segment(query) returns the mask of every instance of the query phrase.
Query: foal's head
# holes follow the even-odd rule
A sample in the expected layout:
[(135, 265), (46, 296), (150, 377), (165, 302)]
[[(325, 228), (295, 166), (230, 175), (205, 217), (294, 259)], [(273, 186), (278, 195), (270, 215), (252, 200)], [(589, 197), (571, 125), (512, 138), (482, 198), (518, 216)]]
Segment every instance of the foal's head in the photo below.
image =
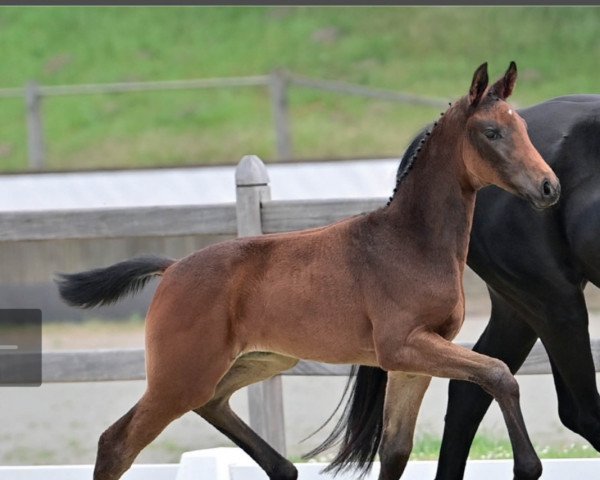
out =
[(512, 61), (504, 76), (488, 88), (487, 62), (480, 66), (475, 72), (469, 93), (455, 107), (465, 109), (466, 117), (465, 134), (463, 140), (463, 159), (469, 180), (473, 187), (477, 188), (493, 184), (528, 200), (538, 208), (545, 208), (557, 202), (560, 194), (560, 184), (552, 169), (547, 165), (529, 139), (525, 122), (505, 100), (512, 93), (517, 77), (516, 64)]

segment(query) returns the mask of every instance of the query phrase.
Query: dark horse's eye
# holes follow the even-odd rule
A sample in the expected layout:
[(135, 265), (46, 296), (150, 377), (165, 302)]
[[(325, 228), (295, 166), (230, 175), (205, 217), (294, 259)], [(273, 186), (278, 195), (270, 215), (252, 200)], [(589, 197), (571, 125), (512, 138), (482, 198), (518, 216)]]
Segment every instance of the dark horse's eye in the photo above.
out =
[(493, 129), (489, 128), (491, 129), (486, 129), (484, 132), (485, 137), (491, 140), (496, 140), (502, 137), (499, 131), (495, 129)]

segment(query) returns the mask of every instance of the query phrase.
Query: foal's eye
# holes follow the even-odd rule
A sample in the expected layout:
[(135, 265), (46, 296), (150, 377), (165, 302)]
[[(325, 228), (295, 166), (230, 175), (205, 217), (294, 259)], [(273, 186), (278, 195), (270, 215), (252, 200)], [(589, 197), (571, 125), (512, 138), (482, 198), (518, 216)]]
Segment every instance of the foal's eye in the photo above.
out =
[(499, 131), (495, 129), (490, 129), (492, 128), (488, 129), (487, 129), (483, 132), (486, 137), (487, 138), (491, 140), (496, 140), (502, 137)]

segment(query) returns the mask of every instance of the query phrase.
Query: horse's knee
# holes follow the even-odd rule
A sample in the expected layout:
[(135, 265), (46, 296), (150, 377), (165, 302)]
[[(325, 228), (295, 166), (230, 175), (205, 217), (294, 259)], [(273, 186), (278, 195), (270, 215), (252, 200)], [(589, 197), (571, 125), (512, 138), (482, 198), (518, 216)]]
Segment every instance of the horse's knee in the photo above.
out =
[(493, 365), (487, 374), (482, 386), (489, 393), (495, 398), (500, 401), (519, 400), (519, 386), (517, 381), (506, 364), (500, 360), (495, 360)]

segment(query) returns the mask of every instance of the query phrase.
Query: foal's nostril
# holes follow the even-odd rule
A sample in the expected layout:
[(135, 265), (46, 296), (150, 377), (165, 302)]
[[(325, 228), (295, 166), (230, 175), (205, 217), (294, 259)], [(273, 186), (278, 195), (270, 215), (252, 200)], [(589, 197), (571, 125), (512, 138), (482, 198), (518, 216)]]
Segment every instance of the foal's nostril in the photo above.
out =
[(547, 197), (548, 196), (550, 196), (553, 192), (552, 186), (548, 180), (546, 180), (543, 182), (542, 189), (543, 195)]

